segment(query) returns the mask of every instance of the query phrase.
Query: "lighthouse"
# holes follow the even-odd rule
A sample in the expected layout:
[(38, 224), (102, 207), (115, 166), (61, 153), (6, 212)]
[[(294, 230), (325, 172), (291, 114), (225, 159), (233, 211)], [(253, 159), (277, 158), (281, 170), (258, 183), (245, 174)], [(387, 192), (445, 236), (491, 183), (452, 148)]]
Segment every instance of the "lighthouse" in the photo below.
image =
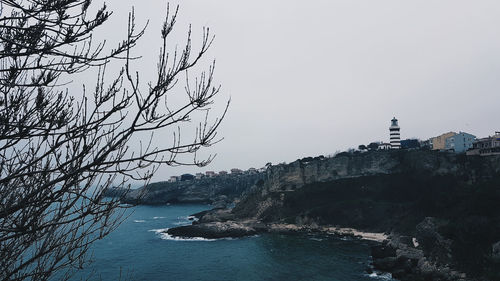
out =
[(398, 120), (394, 117), (391, 121), (391, 125), (389, 129), (390, 133), (390, 139), (391, 149), (400, 149), (401, 146), (400, 141), (400, 128), (398, 124)]

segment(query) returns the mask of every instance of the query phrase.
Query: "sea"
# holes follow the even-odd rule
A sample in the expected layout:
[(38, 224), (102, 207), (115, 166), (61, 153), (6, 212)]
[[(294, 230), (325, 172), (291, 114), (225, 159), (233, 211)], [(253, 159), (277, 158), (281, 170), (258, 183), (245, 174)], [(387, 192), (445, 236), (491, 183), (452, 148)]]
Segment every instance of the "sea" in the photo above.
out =
[(332, 281), (393, 280), (389, 274), (377, 272), (369, 273), (370, 263), (370, 246), (372, 242), (349, 238), (315, 234), (301, 234), (293, 235), (267, 234), (235, 239), (218, 239), (214, 240), (198, 238), (188, 239), (174, 238), (162, 232), (166, 229), (192, 223), (191, 214), (210, 209), (209, 205), (197, 205), (137, 206), (129, 209), (127, 217), (114, 232), (93, 244), (91, 250), (92, 263), (82, 270), (78, 270), (71, 280), (194, 280), (328, 280)]

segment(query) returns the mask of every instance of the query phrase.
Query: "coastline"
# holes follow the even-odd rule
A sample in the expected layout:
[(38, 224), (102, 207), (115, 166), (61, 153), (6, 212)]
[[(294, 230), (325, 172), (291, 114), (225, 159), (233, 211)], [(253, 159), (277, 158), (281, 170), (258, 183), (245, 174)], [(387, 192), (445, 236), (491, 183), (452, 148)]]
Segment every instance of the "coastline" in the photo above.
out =
[(328, 225), (305, 224), (265, 223), (255, 219), (247, 219), (239, 221), (232, 220), (203, 222), (195, 222), (191, 225), (176, 227), (163, 231), (163, 235), (168, 235), (174, 239), (226, 239), (247, 237), (267, 233), (276, 233), (288, 235), (298, 234), (315, 233), (345, 237), (369, 241), (374, 243), (371, 247), (372, 268), (366, 270), (369, 274), (371, 270), (377, 270), (388, 273), (396, 280), (419, 280), (423, 275), (435, 280), (458, 280), (463, 281), (470, 280), (465, 273), (453, 269), (448, 266), (443, 267), (435, 264), (424, 256), (424, 252), (412, 238), (391, 233), (390, 235), (384, 233), (360, 231), (354, 228), (340, 227)]
[(347, 236), (359, 239), (381, 243), (388, 240), (389, 236), (385, 233), (369, 232), (362, 231), (352, 228), (348, 228), (329, 225), (320, 226), (315, 224), (309, 225), (305, 225), (278, 223), (266, 223), (253, 219), (238, 221), (231, 220), (223, 221), (201, 222), (196, 222), (190, 225), (177, 227), (166, 230), (165, 232), (175, 237), (188, 238), (198, 237), (210, 239), (217, 238), (234, 238), (250, 236), (262, 233), (282, 233), (286, 234), (293, 233), (299, 233), (316, 232), (330, 235)]
[(388, 240), (389, 236), (384, 233), (368, 232), (360, 231), (356, 229), (352, 228), (345, 228), (333, 226), (302, 225), (290, 224), (269, 224), (268, 226), (271, 232), (310, 232), (312, 231), (319, 232), (331, 235), (350, 236), (363, 240), (366, 240), (381, 243)]

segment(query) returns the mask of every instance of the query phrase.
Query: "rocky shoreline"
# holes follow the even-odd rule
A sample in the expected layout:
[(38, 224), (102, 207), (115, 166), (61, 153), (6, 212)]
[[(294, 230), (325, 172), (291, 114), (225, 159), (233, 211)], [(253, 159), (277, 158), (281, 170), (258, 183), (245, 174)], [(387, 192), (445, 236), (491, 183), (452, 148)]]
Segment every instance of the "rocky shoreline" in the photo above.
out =
[(285, 234), (294, 233), (306, 233), (310, 232), (321, 233), (331, 235), (352, 237), (381, 243), (387, 240), (389, 236), (384, 233), (370, 232), (365, 232), (350, 228), (346, 228), (328, 225), (306, 224), (272, 223), (265, 223), (256, 219), (236, 219), (230, 209), (217, 208), (190, 215), (197, 219), (190, 225), (177, 227), (169, 229), (165, 232), (173, 236), (183, 238), (191, 238), (195, 237), (211, 239), (220, 238), (236, 238), (254, 235), (264, 233), (281, 233)]
[(466, 274), (453, 269), (449, 266), (440, 266), (430, 260), (424, 255), (424, 251), (419, 248), (414, 238), (392, 234), (389, 239), (377, 245), (372, 246), (371, 251), (373, 262), (373, 266), (375, 269), (391, 273), (393, 278), (403, 281), (421, 281), (425, 280), (448, 281), (461, 281), (474, 280), (468, 278)]
[(350, 237), (377, 242), (383, 242), (389, 237), (383, 233), (362, 232), (351, 228), (344, 228), (332, 226), (303, 225), (287, 224), (278, 224), (276, 223), (266, 224), (256, 220), (246, 220), (243, 221), (207, 222), (172, 228), (164, 231), (170, 235), (181, 238), (194, 238), (196, 237), (209, 239), (228, 238), (237, 238), (255, 235), (265, 233), (279, 233), (283, 234), (302, 233), (321, 233), (345, 237)]
[(214, 238), (241, 237), (264, 233), (298, 234), (303, 233), (323, 233), (327, 235), (348, 236), (377, 242), (372, 249), (373, 269), (392, 273), (400, 281), (451, 281), (482, 280), (495, 281), (500, 280), (500, 214), (497, 209), (500, 197), (500, 157), (468, 157), (428, 151), (367, 152), (359, 155), (340, 155), (333, 158), (313, 160), (299, 160), (287, 165), (283, 164), (269, 167), (263, 180), (247, 190), (232, 209), (215, 209), (197, 214), (199, 220), (190, 225), (167, 230), (168, 235), (187, 238), (192, 237)]
[[(168, 229), (164, 232), (174, 237), (185, 238), (204, 238), (209, 239), (238, 238), (267, 233), (292, 234), (309, 233), (319, 233), (341, 237), (348, 237), (376, 242), (371, 248), (372, 262), (373, 269), (391, 273), (393, 278), (403, 281), (435, 280), (440, 281), (469, 281), (466, 274), (452, 269), (448, 266), (439, 266), (424, 256), (424, 252), (416, 237), (401, 236), (395, 233), (388, 234), (384, 233), (360, 231), (352, 228), (346, 228), (327, 225), (306, 224), (265, 223), (255, 219), (235, 220), (230, 209), (214, 209), (191, 215), (197, 218), (192, 225), (182, 226)], [(433, 219), (428, 218), (420, 228), (426, 229), (425, 234), (433, 233), (435, 227)], [(372, 269), (366, 269), (369, 273)]]

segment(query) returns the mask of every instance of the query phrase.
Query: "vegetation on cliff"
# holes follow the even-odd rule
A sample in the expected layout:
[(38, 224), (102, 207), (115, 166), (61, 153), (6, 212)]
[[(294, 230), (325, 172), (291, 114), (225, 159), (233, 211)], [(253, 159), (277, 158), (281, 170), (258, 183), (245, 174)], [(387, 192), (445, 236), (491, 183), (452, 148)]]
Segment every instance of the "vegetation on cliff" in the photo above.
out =
[[(277, 222), (301, 224), (336, 225), (342, 227), (352, 227), (367, 231), (394, 233), (400, 236), (414, 237), (418, 245), (415, 249), (421, 250), (429, 262), (439, 266), (455, 268), (467, 273), (467, 277), (485, 278), (489, 280), (500, 280), (500, 261), (493, 253), (495, 245), (500, 241), (500, 176), (497, 158), (486, 158), (458, 156), (433, 152), (401, 152), (384, 154), (386, 161), (396, 161), (391, 173), (370, 174), (309, 183), (295, 189), (285, 187), (275, 188), (265, 183), (243, 199), (233, 210), (234, 215), (241, 219), (255, 217), (264, 222)], [(358, 154), (357, 160), (346, 160), (351, 164), (362, 159), (372, 159)], [(291, 178), (290, 174), (281, 174), (277, 177)], [(412, 261), (417, 264), (419, 259)]]
[(151, 183), (144, 187), (124, 193), (119, 190), (109, 190), (107, 195), (111, 196), (120, 195), (122, 201), (128, 203), (152, 205), (171, 203), (210, 203), (222, 207), (238, 198), (264, 177), (262, 173), (239, 175), (230, 175), (214, 177), (210, 177), (177, 182), (163, 182)]

